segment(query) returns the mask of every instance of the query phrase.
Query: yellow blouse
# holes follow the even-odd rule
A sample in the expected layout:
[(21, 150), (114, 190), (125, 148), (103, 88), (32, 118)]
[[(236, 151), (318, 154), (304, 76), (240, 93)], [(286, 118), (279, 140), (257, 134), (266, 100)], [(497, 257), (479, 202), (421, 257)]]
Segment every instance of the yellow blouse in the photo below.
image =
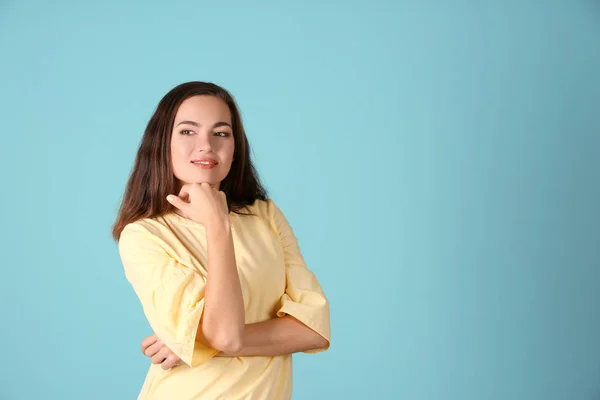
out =
[[(127, 225), (122, 232), (118, 245), (126, 276), (138, 297), (150, 326), (162, 341), (185, 363), (165, 372), (160, 365), (151, 364), (138, 399), (190, 400), (195, 399), (229, 399), (278, 400), (290, 398), (292, 389), (292, 355), (265, 357), (213, 357), (219, 352), (194, 340), (204, 305), (204, 292), (207, 276), (206, 262), (207, 258), (206, 233), (203, 225), (172, 212), (161, 217), (143, 219)], [(249, 209), (256, 216), (247, 216), (230, 213), (235, 254), (244, 302), (246, 324), (264, 321), (290, 314), (330, 341), (330, 312), (329, 303), (315, 275), (307, 268), (294, 233), (283, 213), (272, 200), (255, 200)], [(324, 348), (306, 352), (311, 354), (329, 349), (329, 344)]]

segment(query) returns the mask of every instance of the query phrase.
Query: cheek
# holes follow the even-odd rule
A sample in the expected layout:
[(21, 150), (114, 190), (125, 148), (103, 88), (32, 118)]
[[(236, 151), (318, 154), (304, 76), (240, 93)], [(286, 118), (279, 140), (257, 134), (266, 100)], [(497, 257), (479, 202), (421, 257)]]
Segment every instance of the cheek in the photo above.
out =
[(183, 179), (185, 172), (187, 168), (186, 166), (188, 162), (189, 155), (186, 151), (186, 146), (182, 143), (173, 142), (171, 145), (171, 163), (175, 176), (179, 178), (179, 179)]
[(186, 159), (190, 153), (189, 144), (184, 141), (173, 141), (171, 144), (171, 151), (172, 157), (174, 161), (178, 161), (182, 159)]
[(235, 149), (235, 146), (233, 141), (231, 141), (223, 150), (224, 155), (231, 164), (231, 160), (232, 161)]

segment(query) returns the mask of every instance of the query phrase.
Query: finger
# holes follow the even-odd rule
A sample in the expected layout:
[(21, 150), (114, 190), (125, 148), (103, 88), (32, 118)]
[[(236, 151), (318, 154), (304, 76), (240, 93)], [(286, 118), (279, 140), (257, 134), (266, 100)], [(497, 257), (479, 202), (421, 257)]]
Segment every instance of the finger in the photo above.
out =
[(168, 195), (167, 197), (167, 201), (173, 205), (175, 207), (181, 211), (185, 213), (189, 206), (189, 203), (186, 202), (181, 198), (177, 196), (173, 195)]
[(230, 211), (228, 207), (227, 199), (226, 195), (223, 191), (219, 191), (219, 199), (221, 202), (222, 207), (223, 205), (223, 210), (226, 212)]
[(165, 345), (159, 340), (150, 346), (144, 351), (144, 355), (151, 358), (152, 357), (158, 353)]
[(161, 349), (158, 353), (154, 355), (151, 359), (152, 364), (162, 364), (167, 358), (170, 352), (170, 350), (165, 345), (165, 347)]
[(180, 359), (179, 357), (172, 353), (167, 357), (166, 361), (161, 364), (161, 368), (164, 370), (167, 370), (179, 364), (181, 360)]
[(153, 334), (143, 339), (141, 343), (141, 349), (142, 353), (144, 353), (146, 349), (157, 341), (158, 339), (157, 335), (154, 332)]
[(189, 184), (184, 184), (181, 188), (179, 193), (178, 196), (183, 199), (186, 200), (188, 200), (191, 187), (191, 185)]

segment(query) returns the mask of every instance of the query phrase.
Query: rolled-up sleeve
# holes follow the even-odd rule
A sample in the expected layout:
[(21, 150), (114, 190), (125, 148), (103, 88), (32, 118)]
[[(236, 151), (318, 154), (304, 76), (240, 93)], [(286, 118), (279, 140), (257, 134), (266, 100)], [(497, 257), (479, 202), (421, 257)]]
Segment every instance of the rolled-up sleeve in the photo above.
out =
[(125, 274), (139, 299), (146, 317), (155, 334), (185, 363), (192, 367), (198, 366), (217, 354), (219, 351), (196, 341), (197, 331), (204, 307), (204, 294), (206, 279), (197, 271), (183, 265), (169, 255), (164, 242), (139, 223), (131, 223), (126, 226), (122, 232), (118, 243), (119, 253), (125, 270)]
[(278, 317), (289, 315), (297, 319), (329, 341), (326, 347), (305, 351), (305, 353), (317, 353), (329, 349), (331, 332), (330, 327), (330, 308), (328, 300), (314, 273), (307, 267), (296, 237), (287, 219), (280, 209), (272, 200), (268, 200), (269, 204), (269, 211), (272, 223), (278, 233), (284, 254), (286, 273), (286, 289), (281, 298), (281, 305), (277, 312)]

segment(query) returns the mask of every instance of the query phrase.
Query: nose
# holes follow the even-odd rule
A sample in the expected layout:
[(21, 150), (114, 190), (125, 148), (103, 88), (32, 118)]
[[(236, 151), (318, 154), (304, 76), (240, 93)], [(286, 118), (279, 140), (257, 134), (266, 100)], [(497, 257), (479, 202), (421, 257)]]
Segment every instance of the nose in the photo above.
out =
[(200, 131), (197, 135), (195, 144), (196, 148), (195, 150), (199, 152), (212, 152), (213, 148), (212, 147), (212, 137), (209, 133), (204, 131)]

